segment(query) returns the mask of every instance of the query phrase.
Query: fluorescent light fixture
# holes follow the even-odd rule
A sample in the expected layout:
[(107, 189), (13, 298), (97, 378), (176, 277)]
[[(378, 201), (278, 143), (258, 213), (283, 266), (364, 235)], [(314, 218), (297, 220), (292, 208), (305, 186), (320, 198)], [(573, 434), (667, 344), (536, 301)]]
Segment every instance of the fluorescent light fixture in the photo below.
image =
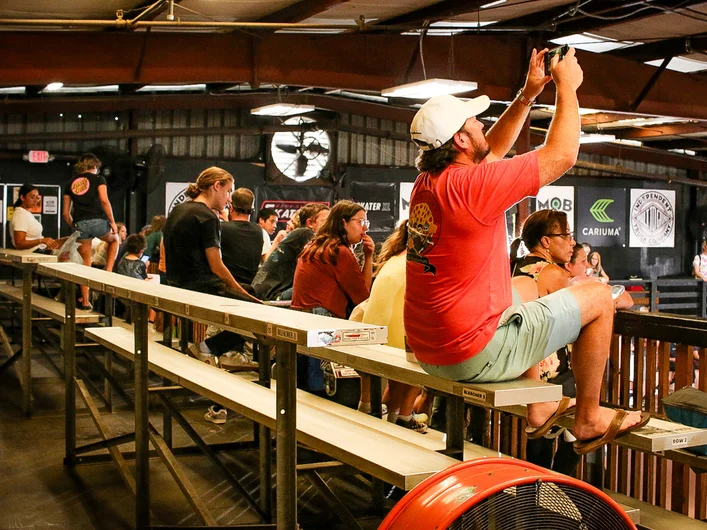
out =
[(52, 82), (47, 85), (43, 90), (46, 91), (56, 91), (63, 87), (63, 83), (61, 82)]
[(50, 90), (55, 93), (61, 93), (65, 94), (72, 93), (76, 94), (81, 93), (119, 93), (119, 85), (104, 85), (102, 86), (65, 86), (58, 88)]
[(206, 88), (206, 84), (190, 84), (188, 85), (147, 85), (137, 90), (136, 92), (169, 92), (192, 91), (204, 91)]
[(588, 33), (575, 34), (564, 37), (550, 40), (555, 44), (562, 45), (567, 44), (575, 48), (596, 53), (601, 53), (621, 48), (624, 48), (640, 44), (642, 44), (637, 42), (621, 41)]
[(288, 34), (339, 34), (343, 33), (347, 31), (346, 29), (326, 28), (291, 28), (285, 29), (276, 30), (275, 33)]
[[(556, 109), (555, 105), (550, 105), (538, 104), (536, 110), (553, 114), (555, 113)], [(587, 108), (581, 108), (580, 106), (579, 113), (581, 115), (589, 115), (604, 112), (597, 109)]]
[[(707, 63), (705, 62), (696, 60), (681, 56), (682, 57), (674, 57), (667, 66), (667, 69), (683, 73), (687, 73), (707, 70)], [(664, 60), (660, 59), (659, 60), (649, 61), (644, 63), (653, 66), (660, 66)]]
[(0, 88), (0, 94), (25, 94), (26, 91), (24, 86), (19, 86), (21, 87), (8, 87)]
[(638, 147), (642, 147), (643, 143), (639, 141), (635, 140), (627, 139), (617, 139), (609, 142), (611, 143), (618, 144), (622, 145)]
[(302, 114), (308, 112), (314, 111), (315, 107), (312, 105), (299, 105), (287, 103), (276, 103), (252, 109), (250, 111), (252, 115), (268, 116), (288, 116)]
[(508, 0), (496, 0), (489, 3), (480, 6), (480, 9), (485, 9), (502, 4), (506, 2)]
[[(453, 20), (451, 21), (438, 21), (431, 24), (426, 33), (429, 36), (449, 36), (490, 25), (497, 23), (499, 21), (483, 21), (479, 22), (475, 21), (461, 21)], [(419, 36), (422, 31), (417, 29), (404, 32), (400, 35), (408, 35)]]
[(660, 116), (658, 117), (651, 117), (629, 118), (626, 119), (603, 123), (598, 126), (602, 129), (613, 129), (631, 127), (645, 127), (669, 124), (682, 123), (688, 123), (692, 120), (686, 119)]
[(388, 88), (381, 91), (382, 95), (388, 97), (395, 97), (419, 99), (428, 99), (435, 96), (442, 95), (457, 94), (476, 90), (478, 86), (476, 82), (466, 81), (460, 81), (445, 79), (429, 79), (426, 80)]
[(579, 140), (579, 144), (601, 143), (615, 141), (616, 139), (614, 135), (602, 134), (581, 134)]
[(669, 149), (670, 152), (678, 153), (679, 154), (683, 154), (687, 155), (694, 156), (696, 155), (696, 151), (687, 149)]

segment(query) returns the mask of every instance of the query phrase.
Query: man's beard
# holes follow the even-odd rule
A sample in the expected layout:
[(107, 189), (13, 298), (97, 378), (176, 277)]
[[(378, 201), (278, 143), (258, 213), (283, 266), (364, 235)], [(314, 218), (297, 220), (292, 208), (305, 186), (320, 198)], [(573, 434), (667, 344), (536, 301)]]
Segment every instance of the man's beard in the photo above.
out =
[(484, 145), (479, 145), (476, 141), (472, 141), (472, 158), (474, 163), (478, 164), (486, 158), (491, 151), (491, 149), (488, 143), (484, 141)]

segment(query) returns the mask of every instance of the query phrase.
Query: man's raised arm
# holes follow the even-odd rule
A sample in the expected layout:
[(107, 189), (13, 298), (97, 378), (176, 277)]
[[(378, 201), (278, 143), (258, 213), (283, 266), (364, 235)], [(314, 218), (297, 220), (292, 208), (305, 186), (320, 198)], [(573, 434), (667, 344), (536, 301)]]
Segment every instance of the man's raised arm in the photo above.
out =
[(515, 144), (523, 124), (528, 116), (532, 104), (542, 91), (547, 83), (551, 80), (551, 76), (546, 76), (544, 72), (544, 57), (548, 50), (545, 49), (539, 52), (534, 49), (532, 53), (525, 84), (521, 91), (498, 120), (489, 130), (486, 136), (491, 151), (485, 160), (490, 161), (502, 159)]
[(583, 80), (583, 72), (577, 61), (574, 48), (571, 48), (560, 62), (559, 57), (555, 56), (552, 63), (552, 76), (556, 85), (556, 110), (548, 131), (545, 145), (538, 150), (538, 157), (540, 181), (540, 186), (544, 186), (556, 180), (572, 167), (576, 162), (579, 149), (580, 121), (578, 100), (576, 92)]

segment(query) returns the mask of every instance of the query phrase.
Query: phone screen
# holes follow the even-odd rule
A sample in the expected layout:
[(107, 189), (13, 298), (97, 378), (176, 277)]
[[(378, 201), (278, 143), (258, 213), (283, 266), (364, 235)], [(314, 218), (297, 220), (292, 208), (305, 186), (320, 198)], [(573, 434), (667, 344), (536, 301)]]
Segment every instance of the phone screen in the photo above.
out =
[(141, 261), (145, 262), (149, 261), (150, 257), (151, 256), (145, 255), (144, 254), (141, 258)]

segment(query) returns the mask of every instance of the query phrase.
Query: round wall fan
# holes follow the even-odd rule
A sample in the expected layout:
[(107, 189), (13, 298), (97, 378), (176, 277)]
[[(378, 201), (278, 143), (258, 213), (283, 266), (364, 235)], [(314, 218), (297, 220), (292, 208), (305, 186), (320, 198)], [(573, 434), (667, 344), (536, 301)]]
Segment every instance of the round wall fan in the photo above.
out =
[[(314, 131), (286, 132), (278, 132), (273, 135), (271, 146), (271, 155), (273, 161), (282, 174), (296, 181), (301, 182), (318, 177), (329, 161), (330, 147), (329, 135), (325, 131), (315, 130)], [(314, 122), (314, 120), (301, 116), (297, 116), (284, 121), (284, 125), (301, 125)]]

